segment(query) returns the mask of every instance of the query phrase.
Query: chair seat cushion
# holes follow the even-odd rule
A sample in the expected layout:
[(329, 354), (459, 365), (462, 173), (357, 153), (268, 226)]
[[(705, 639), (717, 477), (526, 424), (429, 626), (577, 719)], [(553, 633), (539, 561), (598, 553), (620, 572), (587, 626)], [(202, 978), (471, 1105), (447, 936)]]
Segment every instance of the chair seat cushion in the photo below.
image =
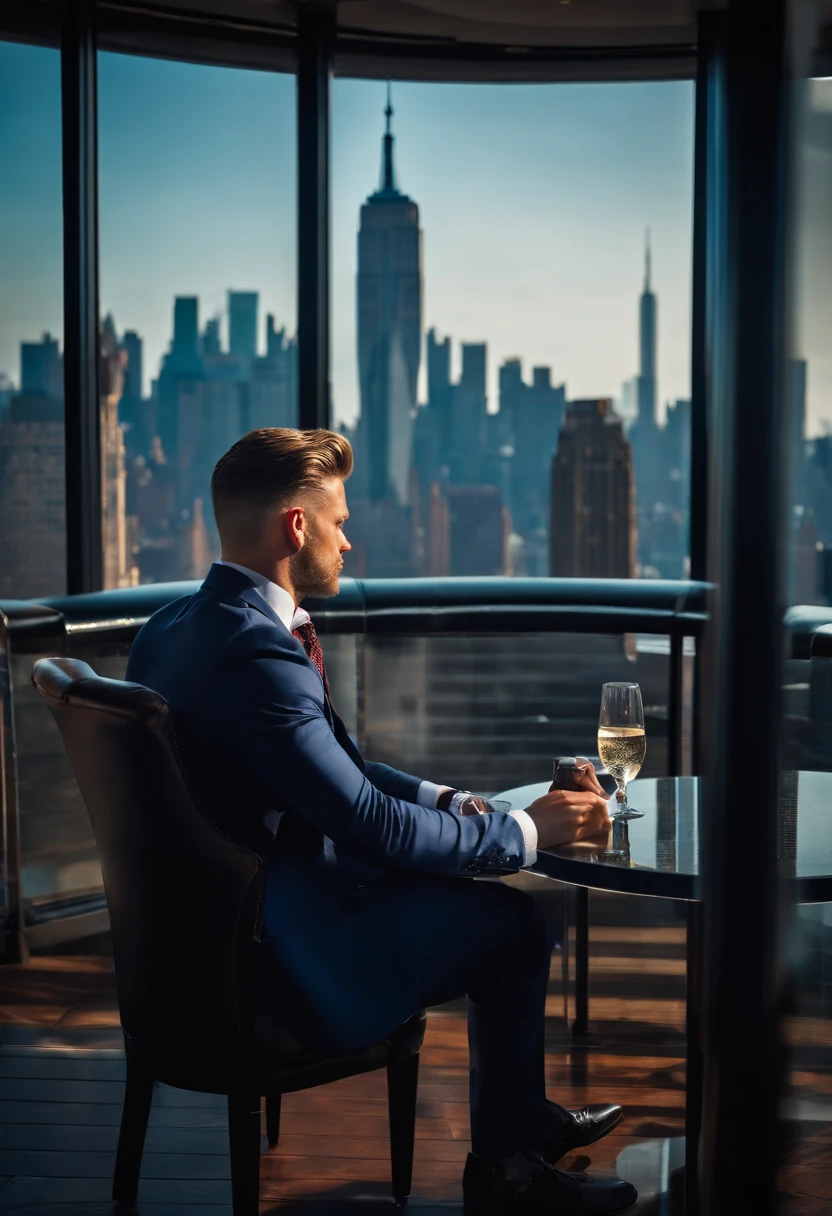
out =
[(275, 1051), (261, 1052), (258, 1060), (246, 1061), (242, 1052), (231, 1057), (225, 1052), (202, 1051), (196, 1059), (190, 1052), (175, 1051), (167, 1052), (151, 1051), (125, 1033), (125, 1050), (129, 1060), (150, 1072), (156, 1081), (176, 1087), (200, 1092), (226, 1094), (237, 1088), (257, 1088), (261, 1095), (291, 1092), (324, 1084), (346, 1077), (382, 1068), (416, 1054), (422, 1046), (426, 1025), (426, 1012), (420, 1009), (382, 1040), (358, 1050), (330, 1056), (320, 1056), (302, 1047), (281, 1027), (273, 1027), (272, 1043)]

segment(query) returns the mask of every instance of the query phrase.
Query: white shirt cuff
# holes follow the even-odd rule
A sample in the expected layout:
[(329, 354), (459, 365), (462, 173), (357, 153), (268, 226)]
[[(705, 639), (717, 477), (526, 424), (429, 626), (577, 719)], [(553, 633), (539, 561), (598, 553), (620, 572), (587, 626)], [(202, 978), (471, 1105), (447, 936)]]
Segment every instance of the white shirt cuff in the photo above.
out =
[(439, 795), (451, 788), (433, 783), (429, 781), (422, 781), (418, 787), (416, 803), (420, 806), (436, 809)]
[(536, 864), (537, 857), (538, 833), (535, 823), (529, 814), (523, 810), (513, 810), (508, 813), (517, 820), (523, 832), (526, 850), (526, 856), (523, 868), (529, 868)]

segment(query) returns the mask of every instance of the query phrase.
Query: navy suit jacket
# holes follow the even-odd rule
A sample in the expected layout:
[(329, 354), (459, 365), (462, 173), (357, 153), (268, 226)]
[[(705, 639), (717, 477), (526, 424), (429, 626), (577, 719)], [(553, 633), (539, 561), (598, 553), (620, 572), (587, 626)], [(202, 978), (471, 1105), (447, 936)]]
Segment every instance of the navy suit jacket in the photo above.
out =
[[(262, 940), (267, 940), (287, 979), (301, 983), (308, 956), (317, 954), (317, 966), (326, 966), (326, 926), (335, 927), (355, 913), (357, 892), (394, 871), (460, 877), (517, 872), (526, 859), (521, 825), (505, 812), (469, 818), (415, 804), (420, 780), (382, 764), (366, 763), (326, 697), (320, 675), (300, 644), (243, 572), (216, 564), (197, 593), (162, 608), (140, 631), (131, 649), (126, 678), (160, 692), (171, 708), (185, 767), (206, 815), (233, 839), (260, 852), (268, 862), (269, 874), (262, 916)], [(316, 949), (303, 950), (295, 937), (317, 933)]]

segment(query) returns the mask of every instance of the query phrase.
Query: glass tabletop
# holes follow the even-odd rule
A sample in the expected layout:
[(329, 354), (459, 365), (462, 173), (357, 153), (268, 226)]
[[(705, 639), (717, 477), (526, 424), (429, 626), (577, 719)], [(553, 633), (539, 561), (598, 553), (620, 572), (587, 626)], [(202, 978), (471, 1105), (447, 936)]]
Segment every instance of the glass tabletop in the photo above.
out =
[[(616, 825), (606, 837), (539, 852), (535, 872), (586, 886), (687, 899), (699, 899), (699, 807), (702, 794), (701, 780), (695, 777), (639, 778), (628, 786), (628, 799), (645, 817)], [(808, 771), (783, 773), (777, 847), (778, 862), (783, 876), (794, 881), (796, 897), (805, 901), (832, 901), (832, 773)], [(548, 781), (503, 791), (497, 797), (509, 801), (514, 808), (524, 808), (548, 791)], [(748, 816), (750, 832), (754, 830), (754, 792), (749, 788), (748, 800), (737, 812)]]

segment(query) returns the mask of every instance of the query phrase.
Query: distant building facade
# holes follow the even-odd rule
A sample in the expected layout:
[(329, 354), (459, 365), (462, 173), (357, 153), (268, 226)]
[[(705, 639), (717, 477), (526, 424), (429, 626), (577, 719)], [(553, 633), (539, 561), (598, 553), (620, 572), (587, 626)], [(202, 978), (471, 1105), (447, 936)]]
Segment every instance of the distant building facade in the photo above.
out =
[(632, 451), (609, 399), (575, 401), (569, 403), (556, 454), (552, 462), (551, 479), (550, 574), (557, 577), (633, 577), (635, 570), (635, 523)]
[[(22, 380), (31, 390), (12, 396), (0, 419), (0, 548), (0, 594), (8, 598), (39, 598), (66, 592), (66, 460), (62, 358), (57, 342), (47, 334), (41, 343), (23, 343), (21, 352)], [(135, 582), (138, 574), (132, 563), (126, 507), (126, 469), (123, 433), (118, 414), (127, 356), (117, 342), (110, 317), (100, 327), (99, 416), (101, 443), (101, 505), (104, 580), (107, 587), (125, 587)]]
[(449, 486), (447, 493), (448, 546), (449, 574), (453, 576), (506, 576), (509, 572), (509, 552), (510, 518), (497, 487), (486, 485)]
[(5, 598), (35, 598), (64, 593), (66, 588), (64, 400), (44, 393), (30, 394), (21, 393), (12, 399), (0, 422), (0, 592)]
[(392, 108), (388, 95), (380, 187), (361, 207), (358, 243), (357, 308), (357, 336), (360, 395), (360, 426), (364, 433), (369, 497), (374, 501), (389, 500), (404, 506), (407, 502), (411, 461), (412, 416), (416, 406), (422, 335), (422, 241), (417, 204), (398, 189), (395, 178), (391, 124)]
[(228, 346), (229, 354), (248, 363), (254, 360), (257, 354), (258, 312), (259, 297), (257, 292), (248, 292), (228, 291), (228, 331), (229, 335)]

